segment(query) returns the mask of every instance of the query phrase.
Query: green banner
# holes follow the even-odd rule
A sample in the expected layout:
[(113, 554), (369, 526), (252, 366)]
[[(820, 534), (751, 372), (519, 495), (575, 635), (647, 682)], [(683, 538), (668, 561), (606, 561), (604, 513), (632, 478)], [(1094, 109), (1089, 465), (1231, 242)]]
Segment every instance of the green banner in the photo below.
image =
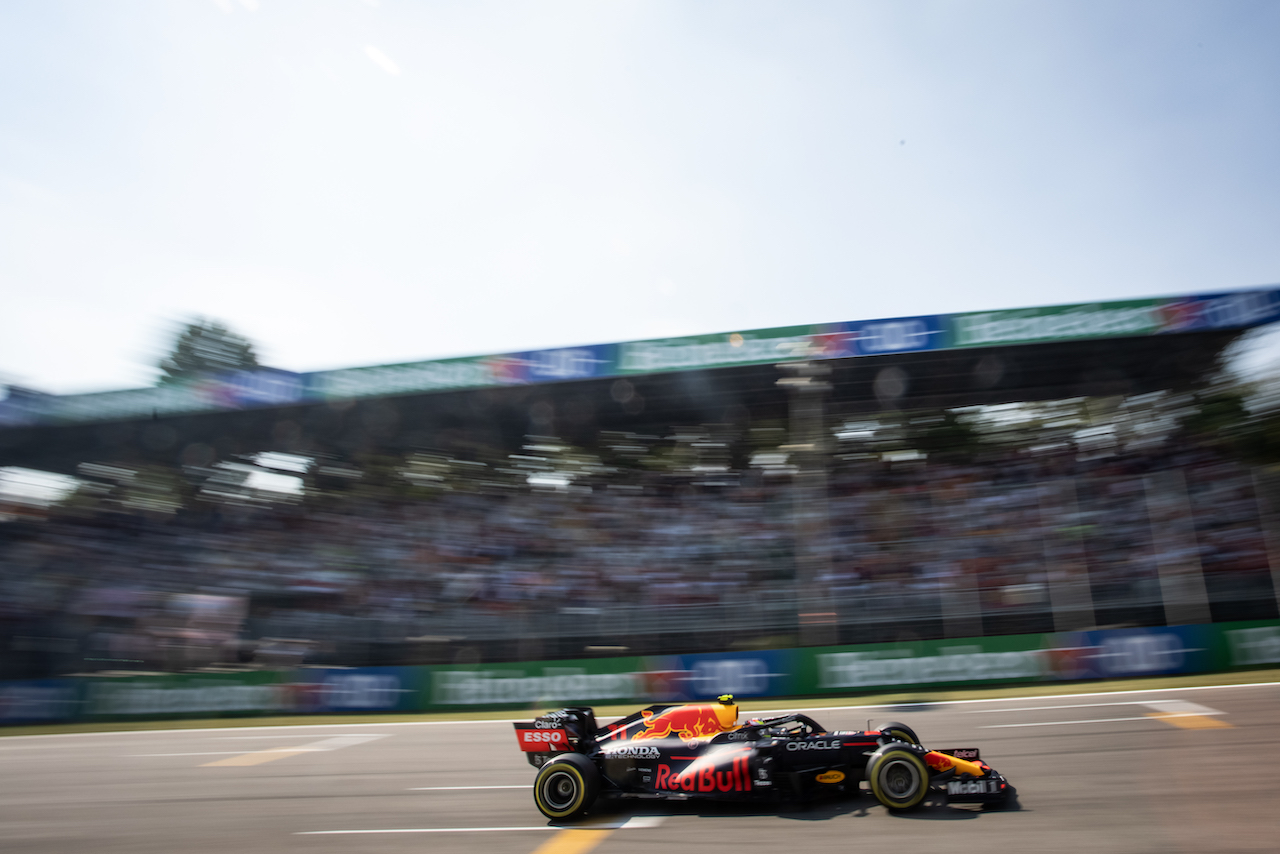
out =
[(1269, 620), (1215, 624), (1211, 628), (1221, 639), (1221, 657), (1217, 659), (1217, 666), (1223, 669), (1230, 668), (1254, 667), (1280, 664), (1280, 621)]
[(315, 399), (343, 399), (486, 387), (500, 384), (501, 357), (468, 357), (390, 365), (333, 370), (309, 375), (307, 397)]
[(689, 369), (715, 368), (754, 363), (764, 364), (808, 357), (816, 345), (813, 336), (822, 334), (825, 328), (804, 325), (708, 335), (639, 341), (619, 344), (617, 373), (625, 375)]
[(290, 713), (294, 705), (290, 690), (283, 681), (289, 674), (274, 672), (254, 672), (239, 674), (189, 674), (128, 677), (97, 677), (84, 679), (84, 712), (87, 717), (101, 719), (236, 716)]
[(183, 381), (153, 387), (97, 393), (51, 397), (45, 402), (47, 419), (57, 422), (76, 422), (123, 419), (204, 411), (218, 408), (206, 395), (199, 383)]
[(948, 344), (953, 347), (975, 347), (1102, 337), (1135, 336), (1160, 332), (1164, 327), (1164, 320), (1160, 310), (1163, 300), (1146, 299), (1126, 301), (969, 313), (947, 316)]
[(1043, 634), (863, 645), (855, 647), (829, 647), (797, 650), (797, 694), (817, 694), (901, 685), (926, 685), (933, 686), (1038, 681), (1052, 675), (1052, 663)]
[(646, 692), (640, 659), (635, 657), (477, 665), (458, 665), (430, 668), (427, 709), (452, 708), (470, 706), (509, 705), (563, 706), (591, 702), (626, 702), (641, 700)]

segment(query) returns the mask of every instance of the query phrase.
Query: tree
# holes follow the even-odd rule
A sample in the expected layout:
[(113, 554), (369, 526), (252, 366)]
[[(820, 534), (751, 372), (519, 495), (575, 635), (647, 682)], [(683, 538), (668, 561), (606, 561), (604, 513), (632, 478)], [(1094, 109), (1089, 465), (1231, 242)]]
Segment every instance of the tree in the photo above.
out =
[(1238, 436), (1250, 422), (1250, 413), (1246, 405), (1246, 396), (1243, 389), (1228, 387), (1218, 387), (1197, 398), (1194, 408), (1181, 419), (1181, 425), (1191, 435), (1212, 444)]
[(201, 318), (187, 324), (177, 338), (170, 354), (160, 362), (159, 367), (162, 373), (159, 382), (163, 384), (196, 377), (212, 373), (255, 368), (259, 365), (252, 344), (245, 338), (230, 331), (225, 324)]

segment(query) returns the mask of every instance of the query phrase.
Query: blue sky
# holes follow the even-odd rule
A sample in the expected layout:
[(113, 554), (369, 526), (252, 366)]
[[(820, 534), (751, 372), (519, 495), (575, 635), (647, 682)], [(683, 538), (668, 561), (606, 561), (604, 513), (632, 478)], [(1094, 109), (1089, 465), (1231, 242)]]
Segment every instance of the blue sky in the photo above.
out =
[(304, 370), (792, 324), (1246, 288), (1280, 282), (1280, 10), (1275, 2), (462, 2), (219, 0), (109, 2), (11, 0), (0, 7), (0, 380), (60, 393), (148, 385), (176, 324), (197, 314), (220, 319), (255, 342), (265, 363)]

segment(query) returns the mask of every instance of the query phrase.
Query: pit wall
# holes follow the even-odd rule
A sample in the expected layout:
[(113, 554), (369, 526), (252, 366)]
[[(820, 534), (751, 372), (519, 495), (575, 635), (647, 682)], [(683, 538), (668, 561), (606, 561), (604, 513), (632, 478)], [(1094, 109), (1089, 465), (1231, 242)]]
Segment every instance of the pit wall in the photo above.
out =
[(73, 677), (0, 683), (0, 724), (356, 713), (400, 713), (565, 706), (575, 704), (618, 704), (700, 700), (731, 693), (741, 698), (835, 695), (908, 688), (927, 689), (1105, 679), (1226, 671), (1280, 664), (1280, 620), (1176, 626), (675, 656), (629, 657), (476, 665), (349, 668), (303, 668), (278, 671)]

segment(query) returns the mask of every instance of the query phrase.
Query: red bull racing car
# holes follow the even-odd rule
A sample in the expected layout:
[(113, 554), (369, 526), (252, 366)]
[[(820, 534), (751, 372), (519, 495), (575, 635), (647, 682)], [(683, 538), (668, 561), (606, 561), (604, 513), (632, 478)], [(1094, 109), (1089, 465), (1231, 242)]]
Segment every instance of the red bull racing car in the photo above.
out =
[(539, 769), (534, 784), (535, 803), (542, 813), (553, 820), (573, 819), (586, 813), (599, 797), (715, 798), (719, 799), (790, 798), (805, 800), (826, 793), (858, 794), (865, 779), (874, 797), (891, 810), (909, 810), (919, 805), (931, 791), (951, 801), (1003, 806), (1015, 795), (1006, 779), (981, 760), (978, 748), (929, 750), (921, 746), (915, 732), (901, 723), (885, 723), (876, 731), (828, 731), (806, 715), (795, 713), (737, 724), (738, 707), (727, 694), (714, 703), (654, 705), (602, 727), (597, 725), (592, 708), (569, 707), (515, 725), (517, 739), (530, 764)]

